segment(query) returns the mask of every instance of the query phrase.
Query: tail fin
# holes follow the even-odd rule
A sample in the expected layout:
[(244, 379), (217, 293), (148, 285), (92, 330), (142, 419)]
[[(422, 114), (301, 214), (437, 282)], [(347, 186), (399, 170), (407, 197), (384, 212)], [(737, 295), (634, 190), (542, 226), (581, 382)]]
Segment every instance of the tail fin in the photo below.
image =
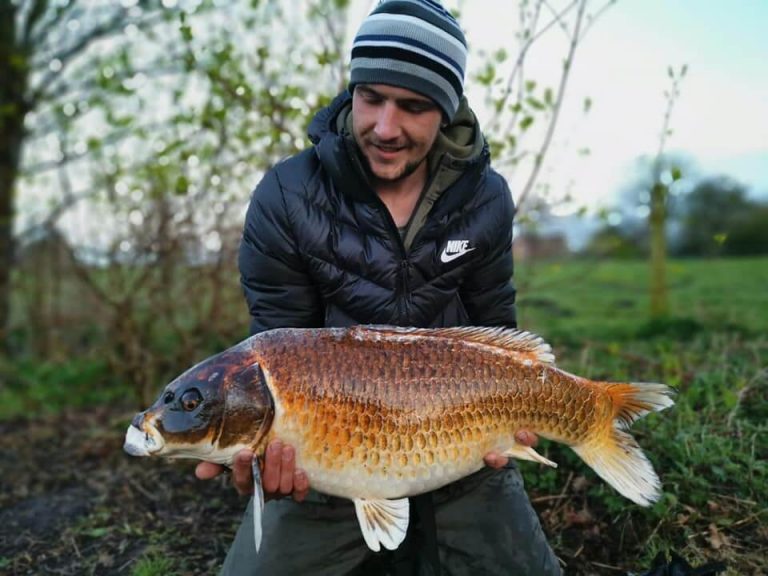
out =
[(648, 506), (659, 499), (661, 484), (651, 464), (633, 437), (625, 431), (633, 422), (652, 411), (660, 411), (674, 404), (672, 398), (673, 392), (668, 386), (661, 384), (633, 383), (631, 384), (608, 384), (606, 389), (613, 405), (613, 418), (609, 419), (605, 428), (580, 445), (572, 446), (573, 450), (600, 476), (623, 495), (641, 506)]

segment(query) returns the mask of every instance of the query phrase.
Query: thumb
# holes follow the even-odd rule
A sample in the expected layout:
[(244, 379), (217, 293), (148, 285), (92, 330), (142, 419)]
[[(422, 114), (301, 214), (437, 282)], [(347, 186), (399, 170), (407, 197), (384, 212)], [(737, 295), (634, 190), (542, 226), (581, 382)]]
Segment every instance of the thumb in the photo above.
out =
[(204, 462), (197, 463), (195, 470), (196, 477), (201, 480), (209, 480), (219, 475), (223, 472), (223, 468), (221, 465), (210, 462)]
[(515, 439), (518, 443), (528, 447), (535, 447), (538, 443), (538, 438), (536, 434), (527, 430), (518, 430), (515, 435)]

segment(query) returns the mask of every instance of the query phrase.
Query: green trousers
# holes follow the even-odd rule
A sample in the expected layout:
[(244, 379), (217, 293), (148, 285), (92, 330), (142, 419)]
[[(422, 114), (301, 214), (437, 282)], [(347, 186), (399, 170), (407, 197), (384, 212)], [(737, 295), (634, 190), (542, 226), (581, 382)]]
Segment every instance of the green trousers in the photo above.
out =
[(299, 504), (287, 499), (266, 503), (263, 519), (263, 539), (259, 555), (255, 552), (253, 536), (253, 510), (251, 502), (221, 572), (222, 576), (318, 576), (322, 575), (365, 576), (458, 576), (473, 575), (553, 576), (562, 574), (558, 561), (548, 544), (537, 517), (524, 490), (522, 478), (514, 464), (502, 470), (485, 469), (469, 477), (411, 501), (411, 519), (407, 538), (396, 551), (371, 552), (364, 543), (351, 501), (311, 492), (305, 501)]

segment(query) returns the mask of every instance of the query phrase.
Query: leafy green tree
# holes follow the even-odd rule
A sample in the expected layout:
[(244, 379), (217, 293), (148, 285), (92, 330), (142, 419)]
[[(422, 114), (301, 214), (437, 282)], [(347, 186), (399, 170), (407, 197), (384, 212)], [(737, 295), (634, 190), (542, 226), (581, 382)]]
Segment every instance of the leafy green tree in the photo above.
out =
[[(24, 117), (26, 151), (14, 174), (23, 176), (23, 194), (16, 200), (40, 208), (32, 220), (33, 229), (60, 227), (74, 274), (102, 311), (89, 319), (100, 326), (104, 348), (115, 369), (146, 395), (159, 378), (243, 334), (244, 316), (234, 263), (245, 196), (269, 165), (307, 145), (305, 130), (314, 112), (346, 85), (348, 0), (306, 0), (299, 11), (286, 3), (233, 0), (226, 2), (125, 2), (115, 4), (39, 2), (52, 35), (27, 48), (40, 63), (40, 73), (54, 83), (46, 99)], [(513, 69), (499, 69), (489, 87), (498, 100), (497, 135), (508, 121), (523, 143), (508, 146), (507, 159), (536, 157), (529, 180), (534, 183), (554, 130), (577, 45), (598, 15), (614, 1), (597, 4), (583, 0), (552, 12), (543, 1), (520, 3), (526, 30), (520, 37), (525, 53), (513, 62), (498, 51), (494, 55)], [(568, 57), (559, 86), (548, 89), (524, 74), (525, 55), (543, 34), (564, 34)], [(106, 26), (65, 63), (55, 52), (71, 34), (75, 38), (102, 18), (115, 23), (108, 33)], [(19, 8), (14, 25), (31, 25), (30, 1)], [(35, 190), (55, 190), (43, 203), (33, 201)], [(44, 287), (57, 287), (41, 273), (38, 282)], [(86, 218), (74, 210), (87, 205)], [(535, 138), (532, 121), (543, 130)]]
[(700, 181), (684, 199), (678, 253), (685, 256), (707, 256), (759, 254), (768, 252), (768, 227), (766, 227), (766, 205), (749, 200), (747, 187), (727, 176), (716, 176)]
[(647, 244), (642, 230), (624, 225), (607, 225), (599, 230), (593, 235), (583, 252), (591, 256), (624, 259), (635, 259), (647, 256)]
[(724, 254), (736, 256), (752, 256), (768, 254), (768, 227), (766, 223), (768, 219), (768, 203), (754, 203), (752, 208), (748, 213), (744, 214), (742, 219), (734, 223), (735, 225), (727, 235), (724, 244)]
[[(130, 34), (152, 34), (163, 23), (167, 24), (185, 12), (179, 8), (167, 8), (158, 0), (140, 0), (100, 3), (71, 0), (0, 0), (0, 94), (0, 342), (4, 342), (9, 319), (11, 271), (13, 267), (16, 189), (28, 148), (44, 148), (40, 144), (60, 133), (66, 133), (76, 120), (98, 107), (107, 115), (111, 127), (118, 129), (96, 140), (106, 141), (119, 139), (126, 126), (125, 116), (110, 107), (110, 95), (131, 93), (130, 81), (137, 73), (156, 74), (167, 68), (157, 62), (138, 63), (131, 46)], [(89, 151), (91, 141), (82, 150), (59, 149), (31, 170), (42, 170), (60, 165)], [(59, 205), (71, 203), (71, 198)], [(162, 26), (167, 31), (174, 27)]]
[[(85, 55), (75, 80), (80, 87), (67, 97), (54, 95), (50, 119), (41, 112), (28, 115), (27, 143), (50, 137), (55, 153), (46, 157), (44, 147), (30, 146), (20, 173), (24, 175), (25, 194), (47, 186), (58, 190), (32, 230), (60, 225), (68, 231), (62, 237), (79, 283), (95, 298), (102, 313), (89, 319), (102, 327), (106, 352), (118, 373), (133, 383), (141, 395), (152, 395), (159, 379), (219, 345), (242, 337), (245, 322), (234, 263), (245, 196), (270, 164), (307, 145), (306, 127), (315, 110), (329, 101), (346, 75), (345, 58), (341, 55), (348, 2), (341, 0), (312, 0), (302, 13), (272, 2), (230, 2), (221, 9), (201, 4), (193, 12), (178, 8), (168, 17), (163, 9), (159, 20), (146, 29), (123, 24), (124, 33)], [(72, 207), (87, 204), (87, 218), (78, 218)], [(73, 27), (67, 15), (61, 15), (63, 29)], [(323, 27), (320, 41), (307, 31)], [(40, 270), (38, 283), (53, 286)], [(193, 308), (179, 306), (183, 302), (197, 302)], [(25, 299), (40, 291), (25, 291)]]

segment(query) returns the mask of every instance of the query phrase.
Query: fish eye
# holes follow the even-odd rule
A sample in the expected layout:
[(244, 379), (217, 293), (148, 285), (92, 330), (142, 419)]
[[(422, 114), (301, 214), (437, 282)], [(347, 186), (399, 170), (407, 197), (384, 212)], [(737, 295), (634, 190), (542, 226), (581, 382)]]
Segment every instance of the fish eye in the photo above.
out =
[(167, 391), (169, 392), (166, 392), (163, 398), (163, 402), (166, 404), (172, 403), (175, 397), (174, 393), (171, 391)]
[(196, 409), (203, 400), (201, 395), (198, 390), (193, 388), (188, 390), (181, 395), (180, 402), (183, 410), (188, 411), (192, 411)]

